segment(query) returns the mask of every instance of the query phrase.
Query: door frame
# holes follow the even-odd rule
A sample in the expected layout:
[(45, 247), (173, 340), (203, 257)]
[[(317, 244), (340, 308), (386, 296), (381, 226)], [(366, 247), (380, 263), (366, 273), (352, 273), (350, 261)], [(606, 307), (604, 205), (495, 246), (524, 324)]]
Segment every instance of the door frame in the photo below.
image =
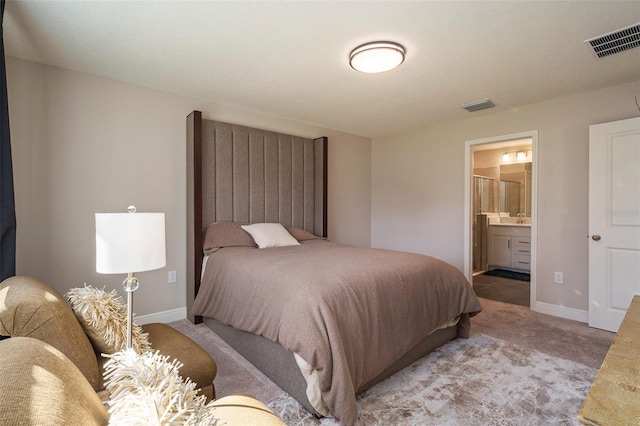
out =
[(473, 213), (473, 148), (478, 145), (503, 142), (519, 139), (532, 138), (532, 175), (531, 226), (531, 260), (530, 283), (530, 309), (535, 311), (536, 301), (537, 238), (537, 197), (538, 175), (538, 129), (525, 132), (465, 141), (465, 193), (464, 216), (464, 273), (469, 282), (473, 283), (473, 243), (472, 239)]

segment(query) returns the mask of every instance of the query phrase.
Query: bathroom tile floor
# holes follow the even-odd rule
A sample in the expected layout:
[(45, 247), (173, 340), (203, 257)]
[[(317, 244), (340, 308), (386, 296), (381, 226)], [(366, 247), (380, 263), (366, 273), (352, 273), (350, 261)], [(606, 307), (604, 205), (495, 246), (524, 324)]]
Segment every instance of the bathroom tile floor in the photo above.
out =
[(477, 296), (506, 303), (508, 303), (530, 307), (530, 282), (515, 280), (504, 278), (484, 275), (480, 274), (473, 277), (473, 287)]

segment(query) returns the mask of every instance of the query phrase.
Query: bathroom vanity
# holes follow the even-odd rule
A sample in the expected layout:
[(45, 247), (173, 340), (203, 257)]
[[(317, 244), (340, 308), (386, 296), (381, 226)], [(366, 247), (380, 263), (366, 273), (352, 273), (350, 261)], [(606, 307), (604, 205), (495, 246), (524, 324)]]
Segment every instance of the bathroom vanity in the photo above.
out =
[(489, 269), (506, 269), (521, 272), (530, 272), (531, 268), (531, 224), (502, 223), (493, 223), (489, 225), (488, 264)]

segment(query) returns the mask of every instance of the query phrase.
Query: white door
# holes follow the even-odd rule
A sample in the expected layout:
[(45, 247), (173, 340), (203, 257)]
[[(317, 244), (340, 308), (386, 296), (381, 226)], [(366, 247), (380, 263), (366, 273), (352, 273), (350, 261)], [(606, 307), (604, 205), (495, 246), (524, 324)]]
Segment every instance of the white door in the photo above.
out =
[(590, 126), (589, 179), (589, 326), (617, 332), (634, 294), (640, 294), (640, 117), (614, 122)]

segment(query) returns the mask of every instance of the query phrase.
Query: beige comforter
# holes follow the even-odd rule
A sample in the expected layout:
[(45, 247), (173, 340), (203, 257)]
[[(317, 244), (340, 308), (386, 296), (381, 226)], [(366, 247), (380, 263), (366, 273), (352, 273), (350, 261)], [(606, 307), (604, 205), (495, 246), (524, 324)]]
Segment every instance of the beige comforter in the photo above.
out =
[(190, 314), (211, 317), (236, 328), (263, 336), (298, 354), (318, 372), (323, 399), (335, 417), (346, 425), (353, 425), (357, 418), (356, 393), (360, 387), (397, 360), (439, 325), (462, 314), (458, 334), (468, 338), (469, 318), (481, 310), (479, 302), (463, 274), (453, 266), (428, 256), (385, 250), (360, 248), (332, 243), (324, 240), (310, 240), (296, 246), (262, 249), (243, 247), (227, 247), (209, 256), (200, 290)]

